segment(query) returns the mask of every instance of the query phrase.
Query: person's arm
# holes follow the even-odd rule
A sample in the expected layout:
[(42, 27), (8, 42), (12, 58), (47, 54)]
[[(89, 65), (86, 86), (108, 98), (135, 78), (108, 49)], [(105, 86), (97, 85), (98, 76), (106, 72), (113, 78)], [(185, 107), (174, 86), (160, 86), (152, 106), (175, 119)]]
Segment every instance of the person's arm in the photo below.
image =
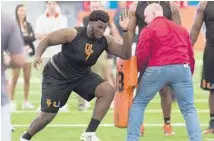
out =
[(122, 43), (116, 39), (114, 38), (110, 35), (105, 35), (106, 39), (107, 39), (108, 45), (107, 51), (114, 55), (123, 59), (129, 59), (131, 56), (131, 51), (132, 53), (131, 46), (127, 44), (129, 44), (129, 37), (128, 32), (125, 32), (123, 36), (123, 43)]
[(121, 41), (122, 39), (116, 26), (114, 22), (112, 21), (110, 24), (110, 28), (112, 36), (117, 39)]
[(136, 24), (136, 20), (135, 11), (137, 6), (137, 2), (134, 2), (130, 8), (129, 11), (124, 11), (124, 12), (120, 18), (120, 24), (121, 28), (125, 31), (123, 35), (123, 43), (120, 42), (115, 39), (111, 36), (109, 35), (105, 35), (106, 39), (107, 39), (108, 45), (107, 51), (111, 52), (110, 53), (123, 59), (128, 59), (131, 57), (132, 51), (131, 47), (134, 39)]
[(195, 20), (191, 29), (190, 34), (193, 46), (194, 46), (195, 42), (196, 42), (200, 32), (204, 19), (204, 10), (207, 4), (207, 3), (206, 1), (202, 1), (198, 4), (200, 5), (198, 6), (196, 15)]
[(8, 38), (7, 51), (9, 54), (9, 61), (5, 64), (6, 68), (19, 68), (23, 66), (25, 62), (24, 49), (23, 50), (24, 46), (23, 40), (22, 38), (19, 27), (18, 26), (16, 21), (14, 20), (13, 19), (12, 24), (10, 34)]
[(51, 46), (58, 45), (70, 42), (76, 37), (77, 33), (77, 31), (73, 28), (62, 28), (64, 29), (60, 29), (53, 32), (49, 34), (41, 40), (41, 41), (38, 46), (36, 50), (35, 56), (36, 58), (40, 58), (46, 49), (47, 47)]
[(151, 54), (152, 48), (152, 34), (146, 26), (141, 32), (139, 37), (137, 46), (136, 50), (136, 54), (137, 60), (138, 71), (143, 71), (147, 65), (149, 60), (149, 58)]
[(131, 46), (134, 40), (135, 34), (135, 30), (137, 25), (136, 12), (137, 7), (138, 3), (139, 2), (133, 2), (130, 6), (128, 13), (129, 17), (130, 22), (129, 20), (128, 35), (128, 41), (126, 41), (128, 46)]
[(171, 9), (172, 13), (171, 17), (172, 21), (173, 21), (178, 24), (181, 25), (181, 20), (179, 10), (179, 8), (176, 3), (171, 1), (170, 4)]

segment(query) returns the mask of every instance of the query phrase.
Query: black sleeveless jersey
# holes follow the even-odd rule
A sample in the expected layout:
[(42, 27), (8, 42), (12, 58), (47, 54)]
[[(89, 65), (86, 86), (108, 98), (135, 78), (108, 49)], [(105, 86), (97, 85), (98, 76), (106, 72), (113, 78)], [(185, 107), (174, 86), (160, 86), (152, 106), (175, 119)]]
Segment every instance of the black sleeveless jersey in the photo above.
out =
[[(147, 25), (144, 20), (145, 20), (144, 16), (144, 12), (147, 6), (153, 2), (148, 3), (150, 2), (146, 1), (139, 1), (137, 5), (136, 12), (137, 25), (139, 29), (138, 34), (140, 34), (141, 30)], [(163, 10), (163, 14), (167, 19), (171, 20), (171, 16), (172, 14), (169, 1), (165, 2), (167, 1), (160, 1), (160, 5), (162, 6)]]
[(74, 27), (77, 31), (77, 35), (74, 39), (74, 40), (68, 43), (63, 44), (61, 52), (60, 52), (52, 57), (53, 61), (59, 69), (64, 75), (69, 77), (80, 76), (90, 71), (91, 66), (95, 64), (102, 52), (107, 49), (108, 45), (107, 40), (104, 36), (100, 39), (91, 39), (87, 36), (86, 31), (86, 27)]
[(208, 0), (207, 5), (204, 11), (204, 20), (206, 28), (206, 39), (208, 43), (214, 44), (214, 3), (213, 1), (209, 1)]

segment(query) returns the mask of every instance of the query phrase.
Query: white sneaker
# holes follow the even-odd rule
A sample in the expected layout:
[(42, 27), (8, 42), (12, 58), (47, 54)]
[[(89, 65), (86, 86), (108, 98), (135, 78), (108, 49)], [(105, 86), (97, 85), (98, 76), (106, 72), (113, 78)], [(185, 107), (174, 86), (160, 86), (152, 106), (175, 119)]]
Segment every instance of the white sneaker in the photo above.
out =
[(59, 112), (69, 112), (68, 105), (67, 104), (65, 105), (59, 109)]
[(22, 108), (23, 110), (26, 109), (34, 109), (35, 107), (33, 104), (28, 101), (27, 101), (22, 104)]
[(79, 111), (87, 111), (90, 107), (90, 105), (91, 107), (90, 102), (85, 101), (85, 103), (84, 104), (80, 104), (79, 107)]
[(82, 135), (80, 136), (80, 140), (83, 141), (102, 141), (96, 136), (95, 132), (86, 132), (82, 133)]
[(12, 112), (16, 111), (17, 107), (16, 102), (12, 100), (11, 102), (10, 100), (10, 108), (11, 112)]
[(26, 139), (25, 139), (21, 137), (20, 136), (20, 141), (31, 141)]

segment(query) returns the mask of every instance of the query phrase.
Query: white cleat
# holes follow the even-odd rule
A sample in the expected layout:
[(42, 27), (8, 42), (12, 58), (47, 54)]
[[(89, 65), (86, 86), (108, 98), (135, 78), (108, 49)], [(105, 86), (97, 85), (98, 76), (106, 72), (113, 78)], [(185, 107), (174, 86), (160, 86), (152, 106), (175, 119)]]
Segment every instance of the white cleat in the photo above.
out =
[(25, 139), (21, 137), (20, 136), (20, 141), (31, 141), (26, 139)]
[(33, 104), (28, 101), (24, 102), (22, 105), (22, 109), (25, 110), (34, 109), (35, 107)]
[(67, 104), (65, 105), (59, 109), (59, 112), (69, 112), (69, 109)]
[(96, 136), (95, 132), (85, 132), (80, 136), (80, 140), (83, 141), (102, 141)]

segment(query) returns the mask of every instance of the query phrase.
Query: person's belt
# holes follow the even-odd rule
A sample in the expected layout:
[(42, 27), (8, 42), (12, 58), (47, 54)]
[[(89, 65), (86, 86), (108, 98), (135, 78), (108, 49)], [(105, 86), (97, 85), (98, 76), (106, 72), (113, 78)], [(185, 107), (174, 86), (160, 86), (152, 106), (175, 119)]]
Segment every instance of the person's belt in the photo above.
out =
[(65, 77), (66, 76), (62, 73), (53, 60), (51, 56), (50, 62), (53, 66), (61, 75)]

